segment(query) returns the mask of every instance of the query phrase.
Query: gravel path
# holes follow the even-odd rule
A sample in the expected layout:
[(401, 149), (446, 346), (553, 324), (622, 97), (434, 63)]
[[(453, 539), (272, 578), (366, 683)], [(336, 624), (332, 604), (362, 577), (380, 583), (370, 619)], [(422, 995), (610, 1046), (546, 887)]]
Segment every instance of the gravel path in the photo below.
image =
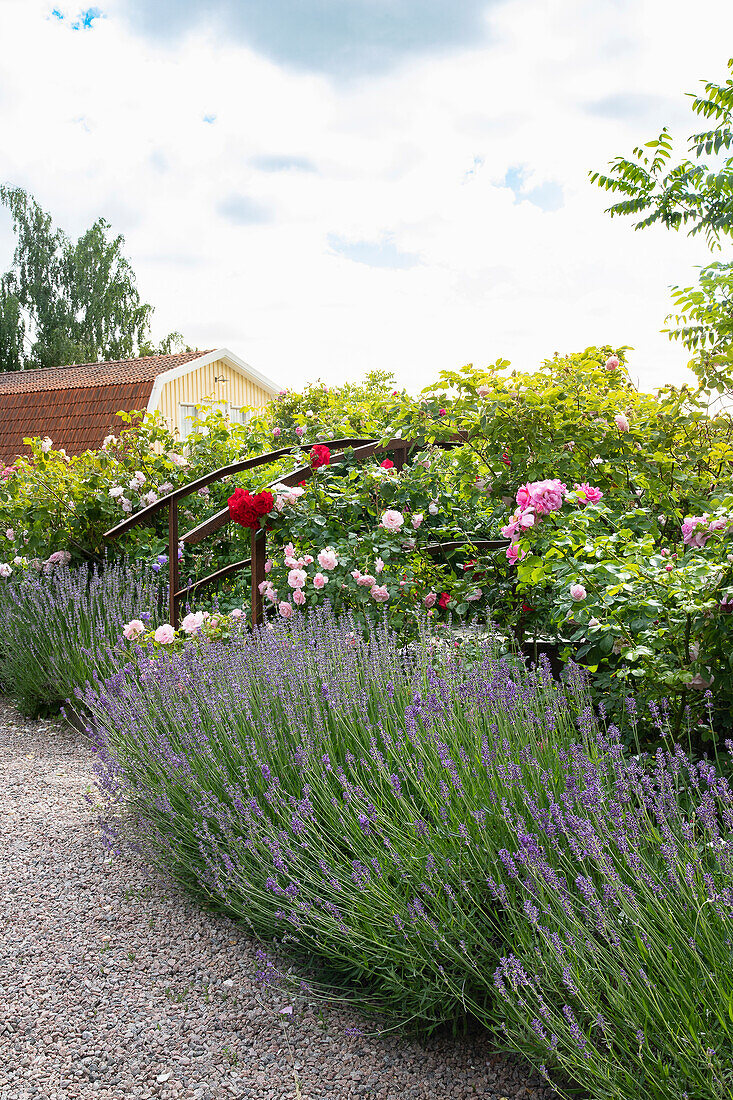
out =
[(496, 1057), (482, 1038), (460, 1041), (441, 1036), (422, 1043), (349, 1034), (349, 1029), (369, 1030), (369, 1023), (340, 1009), (318, 1009), (295, 1004), (291, 1015), (281, 1013), (287, 1002), (255, 981), (255, 948), (232, 921), (205, 913), (197, 904), (147, 870), (132, 854), (110, 855), (96, 826), (93, 808), (84, 797), (92, 782), (92, 755), (84, 738), (56, 722), (24, 720), (8, 702), (0, 701), (0, 1100), (67, 1100), (148, 1098), (197, 1100), (343, 1100), (365, 1097), (393, 1100), (466, 1100), (470, 1097), (544, 1100), (551, 1092), (531, 1080), (527, 1068)]

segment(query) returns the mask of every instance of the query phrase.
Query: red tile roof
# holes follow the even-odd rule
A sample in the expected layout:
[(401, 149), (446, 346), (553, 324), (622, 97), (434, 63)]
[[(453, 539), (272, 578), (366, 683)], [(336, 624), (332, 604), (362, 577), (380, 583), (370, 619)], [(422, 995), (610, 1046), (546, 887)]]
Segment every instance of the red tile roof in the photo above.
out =
[(16, 372), (0, 373), (0, 459), (9, 463), (18, 455), (29, 452), (22, 439), (36, 436), (52, 438), (55, 447), (63, 448), (71, 455), (98, 448), (107, 434), (119, 432), (121, 425), (115, 414), (119, 411), (129, 412), (146, 408), (156, 375), (198, 358), (207, 352), (195, 351), (180, 354)]
[(208, 352), (196, 350), (179, 354), (55, 367), (42, 369), (0, 373), (0, 394), (33, 392), (134, 382), (153, 380), (159, 374), (203, 356)]

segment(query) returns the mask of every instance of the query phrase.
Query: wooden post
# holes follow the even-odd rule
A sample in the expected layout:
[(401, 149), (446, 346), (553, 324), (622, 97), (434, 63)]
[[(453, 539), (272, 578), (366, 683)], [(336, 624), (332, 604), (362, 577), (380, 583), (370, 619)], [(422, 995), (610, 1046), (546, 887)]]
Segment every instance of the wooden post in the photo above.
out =
[(395, 467), (398, 471), (401, 471), (406, 461), (407, 457), (408, 448), (406, 444), (402, 444), (399, 446), (394, 448), (393, 452)]
[(253, 628), (263, 623), (263, 597), (259, 590), (260, 584), (265, 580), (266, 542), (266, 532), (264, 528), (259, 530), (253, 528), (251, 538), (251, 620)]
[(169, 502), (169, 535), (168, 546), (169, 568), (169, 621), (175, 630), (179, 627), (178, 591), (180, 586), (178, 553), (179, 545), (178, 518), (178, 505), (175, 499)]

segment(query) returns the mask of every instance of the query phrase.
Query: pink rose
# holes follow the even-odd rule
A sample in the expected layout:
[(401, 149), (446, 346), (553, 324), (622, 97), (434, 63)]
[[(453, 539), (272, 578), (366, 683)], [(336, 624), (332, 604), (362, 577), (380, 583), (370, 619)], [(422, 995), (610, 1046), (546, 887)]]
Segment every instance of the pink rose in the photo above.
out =
[(376, 583), (376, 577), (369, 575), (360, 575), (357, 581), (357, 585), (364, 587), (373, 587)]
[(290, 587), (296, 589), (303, 588), (307, 580), (307, 575), (304, 570), (298, 568), (294, 568), (289, 571), (287, 580)]
[(313, 584), (316, 589), (319, 590), (323, 589), (328, 582), (328, 579), (323, 573), (319, 572), (315, 574), (313, 580)]
[(264, 569), (265, 574), (269, 574), (272, 569), (274, 564), (273, 560), (270, 559), (265, 562)]
[(293, 614), (293, 609), (292, 604), (286, 601), (281, 601), (278, 608), (280, 616), (285, 619), (291, 618)]
[(169, 645), (175, 641), (175, 631), (171, 624), (163, 624), (157, 628), (154, 634), (154, 639), (157, 643)]
[(336, 553), (328, 547), (319, 552), (317, 559), (320, 566), (329, 571), (335, 569), (338, 564), (338, 559)]
[(437, 595), (434, 591), (430, 591), (423, 599), (423, 603), (426, 608), (432, 608), (435, 604), (437, 599)]
[(305, 604), (306, 600), (305, 593), (300, 589), (296, 589), (293, 593), (293, 601), (296, 605), (301, 606)]
[(611, 370), (615, 370), (619, 367), (620, 363), (619, 358), (615, 355), (611, 355), (606, 361), (605, 365), (606, 369)]
[(412, 525), (415, 530), (419, 529), (423, 522), (424, 514), (420, 513), (421, 514), (414, 514), (411, 519)]
[(558, 511), (562, 508), (566, 486), (558, 479), (547, 479), (545, 480), (526, 484), (519, 489), (516, 496), (516, 500), (520, 510), (524, 512), (531, 507), (536, 514), (540, 515)]
[(380, 575), (384, 568), (384, 562), (382, 558), (378, 557), (375, 562), (375, 572)]
[(518, 543), (511, 543), (510, 545), (506, 550), (506, 556), (510, 564), (516, 564), (518, 560), (522, 560), (526, 555), (525, 551), (519, 548)]
[(625, 414), (619, 413), (614, 416), (614, 421), (619, 431), (623, 433), (629, 431), (630, 427), (629, 421)]
[(388, 509), (381, 518), (380, 525), (390, 532), (395, 533), (400, 530), (404, 523), (404, 516), (398, 510)]
[(578, 484), (577, 482), (574, 486), (574, 490), (585, 503), (593, 504), (598, 502), (602, 499), (604, 494), (599, 488), (591, 486), (588, 482)]
[(578, 603), (586, 599), (587, 592), (584, 586), (579, 583), (575, 583), (570, 586), (570, 594), (572, 599)]
[(465, 600), (471, 602), (479, 600), (482, 596), (483, 592), (481, 588), (477, 588), (477, 589), (467, 594)]
[(351, 574), (354, 580), (358, 582), (361, 578), (362, 574), (361, 573), (358, 569), (353, 569), (355, 570), (352, 570)]
[(187, 635), (191, 635), (197, 633), (203, 624), (204, 620), (204, 616), (202, 612), (190, 613), (185, 616), (181, 623), (181, 628)]
[(305, 428), (301, 426), (297, 426), (295, 429), (295, 434), (300, 438), (304, 435), (306, 430)]
[(140, 619), (133, 619), (123, 627), (123, 635), (126, 639), (131, 640), (138, 638), (145, 632), (145, 625)]
[(273, 430), (273, 438), (278, 439), (281, 433), (281, 428), (276, 426)]
[(375, 584), (371, 587), (370, 594), (378, 603), (383, 603), (388, 601), (390, 597), (388, 590), (385, 586), (379, 586)]
[(12, 528), (8, 528), (5, 533), (8, 540), (13, 541), (15, 536), (14, 530)]

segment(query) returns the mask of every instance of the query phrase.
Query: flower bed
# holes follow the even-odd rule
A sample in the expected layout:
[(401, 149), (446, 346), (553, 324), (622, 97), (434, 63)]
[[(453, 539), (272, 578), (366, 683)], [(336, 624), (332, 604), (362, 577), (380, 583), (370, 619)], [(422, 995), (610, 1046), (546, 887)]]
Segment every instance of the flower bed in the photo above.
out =
[(642, 1091), (660, 1100), (688, 1095), (707, 1100), (731, 1095), (733, 977), (727, 961), (733, 908), (733, 792), (708, 764), (691, 765), (680, 750), (637, 761), (625, 758), (616, 731), (596, 726), (582, 680), (575, 672), (564, 689), (540, 669), (529, 673), (479, 644), (472, 661), (432, 656), (429, 644), (404, 649), (385, 628), (363, 639), (353, 623), (316, 610), (223, 646), (188, 644), (181, 653), (155, 652), (82, 695), (98, 730), (102, 783), (113, 806), (131, 808), (148, 856), (207, 901), (241, 919), (252, 931), (321, 961), (328, 979), (344, 983), (365, 1003), (422, 1028), (472, 1014), (543, 1067), (613, 1100), (635, 1100)]

